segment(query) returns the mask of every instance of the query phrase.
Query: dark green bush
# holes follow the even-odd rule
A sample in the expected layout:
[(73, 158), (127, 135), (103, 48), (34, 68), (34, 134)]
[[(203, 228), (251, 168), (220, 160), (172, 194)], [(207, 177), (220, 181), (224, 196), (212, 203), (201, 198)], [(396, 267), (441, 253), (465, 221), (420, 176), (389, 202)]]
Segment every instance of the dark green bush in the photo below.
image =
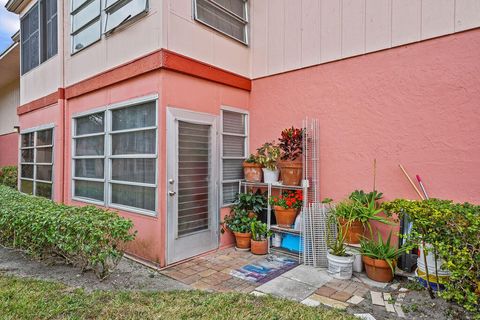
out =
[(0, 186), (0, 243), (5, 245), (23, 249), (33, 256), (41, 258), (50, 255), (56, 255), (63, 258), (65, 262), (80, 267), (84, 270), (92, 269), (100, 278), (105, 278), (118, 263), (123, 254), (122, 247), (124, 243), (134, 239), (135, 233), (131, 231), (133, 224), (130, 220), (120, 217), (115, 212), (97, 208), (93, 206), (77, 207), (63, 205), (44, 198), (26, 195), (5, 186)]
[(449, 281), (445, 284), (446, 290), (440, 294), (445, 298), (453, 300), (462, 305), (468, 310), (475, 312), (480, 312), (480, 286), (480, 206), (467, 203), (460, 204), (445, 200), (432, 199), (421, 201), (397, 200), (382, 204), (385, 210), (392, 213), (408, 214), (413, 224), (412, 230), (407, 240), (411, 246), (419, 246), (424, 242), (433, 246), (440, 258), (444, 260), (446, 268), (450, 273)]
[(0, 169), (0, 184), (5, 185), (14, 189), (17, 189), (17, 178), (18, 180), (17, 171), (17, 167), (15, 166), (6, 166), (1, 168)]

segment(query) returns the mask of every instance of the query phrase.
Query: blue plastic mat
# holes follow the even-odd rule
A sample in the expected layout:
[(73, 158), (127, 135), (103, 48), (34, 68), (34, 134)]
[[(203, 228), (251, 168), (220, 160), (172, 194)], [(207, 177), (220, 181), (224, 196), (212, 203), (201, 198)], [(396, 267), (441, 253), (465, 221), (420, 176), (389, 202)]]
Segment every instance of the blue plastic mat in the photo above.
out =
[(298, 261), (291, 258), (285, 257), (273, 256), (269, 256), (265, 259), (251, 264), (248, 264), (238, 269), (231, 271), (231, 275), (237, 278), (248, 281), (253, 282), (260, 283), (264, 283), (269, 281), (275, 278), (299, 265)]

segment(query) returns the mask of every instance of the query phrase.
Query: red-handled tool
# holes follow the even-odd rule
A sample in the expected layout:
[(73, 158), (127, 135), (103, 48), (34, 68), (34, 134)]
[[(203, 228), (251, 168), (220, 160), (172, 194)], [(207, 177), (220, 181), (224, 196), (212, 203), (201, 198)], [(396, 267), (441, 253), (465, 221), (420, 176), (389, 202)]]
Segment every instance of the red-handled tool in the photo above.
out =
[(421, 179), (419, 175), (417, 173), (416, 178), (419, 184), (426, 199), (429, 199), (429, 197), (423, 184)]

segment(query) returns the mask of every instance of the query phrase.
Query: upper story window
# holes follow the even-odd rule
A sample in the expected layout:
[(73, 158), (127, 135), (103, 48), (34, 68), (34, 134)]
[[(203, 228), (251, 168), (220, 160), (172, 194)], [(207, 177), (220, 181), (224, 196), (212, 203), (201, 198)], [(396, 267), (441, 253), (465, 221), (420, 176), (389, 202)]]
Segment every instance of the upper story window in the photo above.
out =
[(71, 5), (71, 32), (72, 44), (71, 53), (77, 52), (99, 40), (100, 40), (102, 33), (109, 33), (119, 26), (148, 11), (148, 0), (72, 0)]
[(194, 19), (225, 34), (245, 44), (248, 44), (248, 36), (247, 31), (248, 23), (247, 0), (194, 0), (195, 7), (194, 14)]
[(22, 75), (44, 62), (53, 56), (57, 54), (58, 48), (58, 37), (57, 8), (57, 0), (39, 0), (21, 19), (21, 67)]

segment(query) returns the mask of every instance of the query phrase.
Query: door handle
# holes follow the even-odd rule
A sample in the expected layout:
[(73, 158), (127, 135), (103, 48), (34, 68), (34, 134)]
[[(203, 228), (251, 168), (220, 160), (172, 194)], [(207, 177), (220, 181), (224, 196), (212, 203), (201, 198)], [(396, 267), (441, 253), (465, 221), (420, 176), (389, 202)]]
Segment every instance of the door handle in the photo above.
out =
[(176, 194), (176, 192), (174, 191), (170, 191), (167, 193), (171, 196), (177, 195)]

